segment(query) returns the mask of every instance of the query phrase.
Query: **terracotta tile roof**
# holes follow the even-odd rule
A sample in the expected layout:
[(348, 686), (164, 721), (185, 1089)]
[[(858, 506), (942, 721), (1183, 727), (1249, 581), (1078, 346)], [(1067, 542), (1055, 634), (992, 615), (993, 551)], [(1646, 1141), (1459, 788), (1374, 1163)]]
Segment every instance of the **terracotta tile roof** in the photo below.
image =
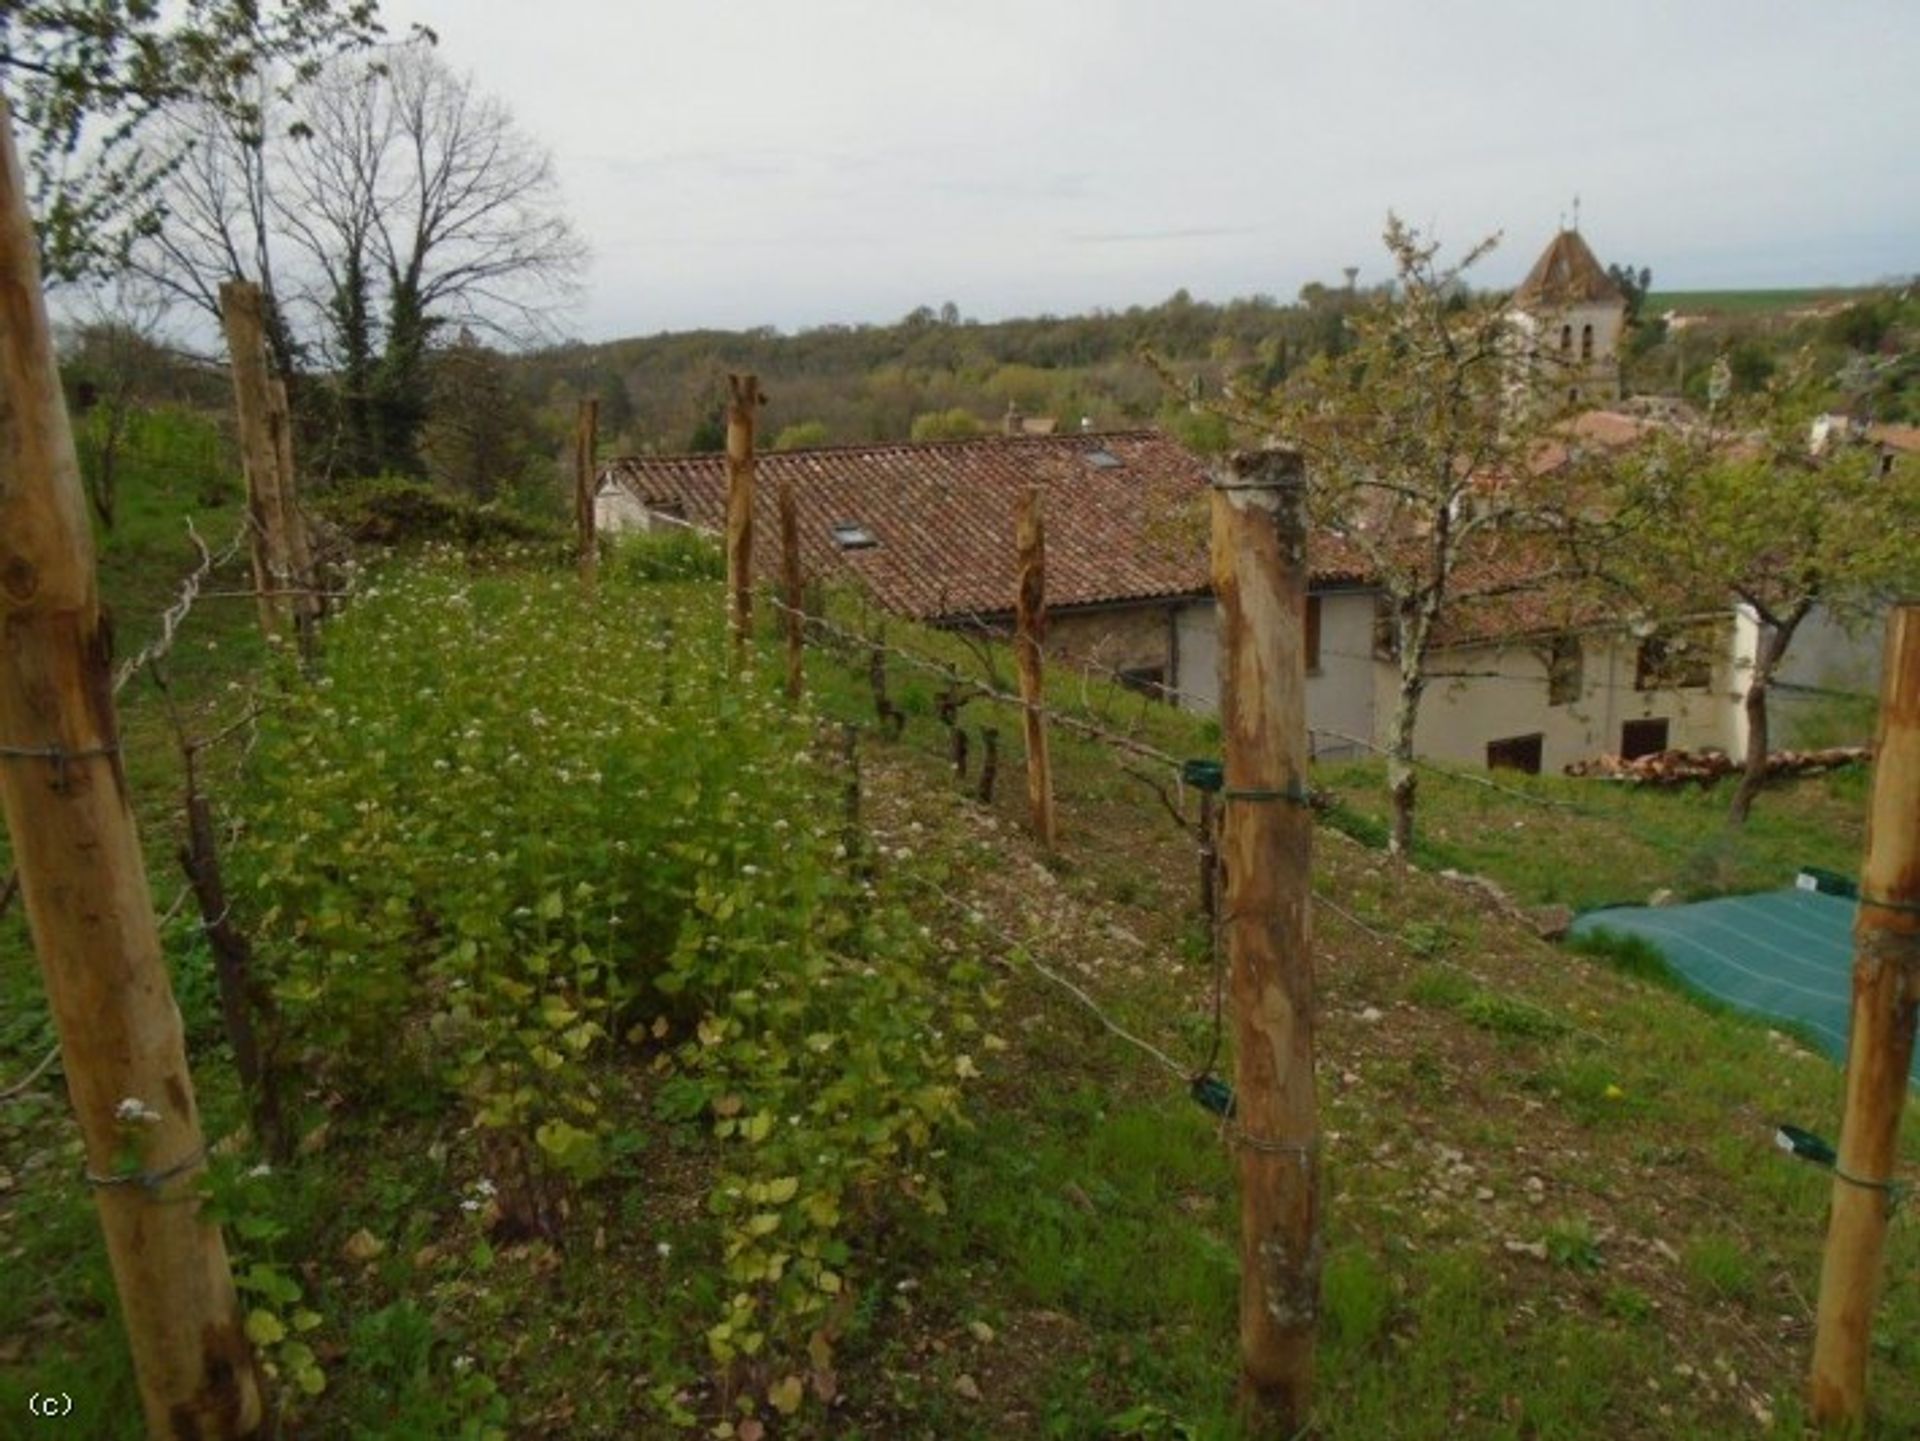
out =
[(1555, 561), (1544, 545), (1532, 548), (1510, 537), (1498, 551), (1485, 550), (1464, 558), (1452, 577), (1451, 596), (1436, 626), (1432, 643), (1439, 649), (1525, 639), (1588, 626), (1610, 619), (1610, 607), (1588, 588), (1554, 577)]
[[(852, 577), (885, 608), (918, 619), (1007, 612), (1015, 592), (1014, 531), (1017, 502), (1030, 484), (1044, 488), (1049, 605), (1059, 607), (1204, 595), (1210, 591), (1205, 514), (1206, 464), (1162, 433), (1143, 430), (1046, 436), (988, 436), (954, 441), (811, 448), (761, 454), (756, 460), (755, 569), (769, 579), (778, 569), (776, 489), (783, 475), (793, 482), (806, 573)], [(600, 484), (617, 481), (652, 509), (667, 509), (709, 530), (724, 528), (727, 479), (724, 455), (618, 458), (602, 468)], [(1358, 581), (1362, 571), (1332, 540), (1317, 548), (1316, 582)], [(873, 536), (871, 547), (843, 549), (832, 532), (839, 525), (859, 525)], [(1095, 463), (1100, 452), (1118, 464)]]
[(1562, 230), (1554, 237), (1512, 297), (1512, 305), (1525, 309), (1550, 309), (1571, 305), (1615, 302), (1624, 303), (1625, 296), (1606, 272), (1577, 230)]
[(1712, 591), (1689, 590), (1677, 580), (1643, 589), (1634, 603), (1598, 581), (1570, 573), (1550, 537), (1490, 536), (1462, 557), (1451, 579), (1448, 601), (1437, 624), (1433, 643), (1439, 649), (1500, 643), (1517, 643), (1568, 632), (1629, 626), (1635, 611), (1664, 617), (1699, 616), (1729, 611), (1725, 599), (1716, 600)]
[(1867, 427), (1868, 438), (1892, 449), (1911, 454), (1920, 454), (1920, 426), (1888, 424), (1872, 424)]

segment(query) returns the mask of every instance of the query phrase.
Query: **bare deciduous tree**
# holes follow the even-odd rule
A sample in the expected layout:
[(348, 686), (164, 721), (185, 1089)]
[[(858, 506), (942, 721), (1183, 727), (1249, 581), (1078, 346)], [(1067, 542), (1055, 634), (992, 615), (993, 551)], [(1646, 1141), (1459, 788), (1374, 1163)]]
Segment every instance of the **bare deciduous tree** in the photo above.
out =
[[(419, 472), (418, 436), (431, 400), (429, 355), (441, 340), (460, 328), (497, 341), (519, 342), (543, 332), (545, 314), (572, 286), (585, 252), (561, 206), (558, 182), (547, 149), (520, 130), (507, 107), (420, 44), (408, 44), (336, 60), (304, 87), (286, 123), (241, 124), (212, 113), (193, 118), (202, 133), (165, 185), (169, 225), (136, 247), (140, 272), (180, 299), (217, 318), (219, 285), (235, 276), (259, 283), (268, 298), (270, 339), (277, 368), (291, 376), (310, 361), (331, 393), (340, 438), (335, 467), (363, 473), (383, 468)], [(263, 83), (251, 115), (266, 117), (277, 88)]]
[[(381, 53), (376, 63), (342, 62), (318, 85), (299, 147), (287, 208), (305, 219), (291, 229), (327, 280), (326, 305), (336, 354), (349, 387), (364, 384), (384, 460), (417, 469), (414, 443), (429, 402), (428, 353), (439, 334), (454, 326), (497, 340), (518, 341), (540, 331), (547, 308), (571, 287), (585, 252), (561, 206), (550, 153), (518, 128), (508, 108), (426, 49), (404, 47)], [(375, 358), (374, 295), (381, 319)]]
[(1441, 264), (1438, 245), (1391, 215), (1383, 237), (1395, 268), (1395, 284), (1368, 297), (1346, 315), (1349, 345), (1294, 372), (1281, 389), (1261, 401), (1234, 405), (1232, 418), (1244, 427), (1277, 435), (1306, 452), (1313, 532), (1351, 549), (1382, 593), (1388, 645), (1397, 668), (1397, 696), (1387, 746), (1392, 852), (1404, 855), (1412, 845), (1416, 795), (1415, 736), (1421, 701), (1432, 678), (1429, 659), (1449, 607), (1542, 585), (1562, 574), (1557, 543), (1569, 510), (1540, 461), (1558, 417), (1549, 399), (1558, 390), (1549, 359), (1529, 363), (1502, 295), (1470, 292), (1464, 275), (1496, 245), (1497, 237), (1482, 241), (1453, 264)]

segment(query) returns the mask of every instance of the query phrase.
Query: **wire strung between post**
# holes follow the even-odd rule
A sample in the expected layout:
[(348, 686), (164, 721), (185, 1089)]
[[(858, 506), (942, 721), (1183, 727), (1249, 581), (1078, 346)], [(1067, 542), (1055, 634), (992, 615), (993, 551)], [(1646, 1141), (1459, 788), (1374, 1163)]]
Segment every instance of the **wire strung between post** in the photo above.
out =
[(70, 749), (56, 744), (33, 746), (0, 745), (0, 759), (32, 759), (50, 761), (53, 774), (52, 785), (55, 792), (64, 793), (70, 788), (69, 766), (73, 762), (83, 760), (116, 757), (121, 753), (118, 741), (105, 745)]
[(207, 1155), (207, 1147), (203, 1144), (182, 1160), (164, 1169), (135, 1171), (103, 1177), (82, 1168), (82, 1180), (89, 1188), (100, 1189), (135, 1186), (156, 1198), (164, 1185), (203, 1164)]
[[(1319, 1138), (1306, 1142), (1279, 1141), (1256, 1136), (1233, 1122), (1238, 1106), (1230, 1087), (1211, 1074), (1219, 1043), (1218, 1032), (1207, 1063), (1197, 1071), (1184, 1067), (1166, 1052), (1122, 1026), (1082, 988), (1036, 958), (1030, 942), (1023, 942), (985, 918), (981, 910), (927, 879), (907, 874), (904, 878), (930, 892), (1020, 954), (1030, 968), (1071, 996), (1111, 1033), (1135, 1047), (1183, 1084), (1197, 1102), (1221, 1117), (1220, 1134), (1234, 1144), (1265, 1153), (1295, 1155), (1305, 1160), (1318, 1154)], [(1210, 1082), (1218, 1091), (1205, 1090)]]
[[(967, 686), (978, 696), (1014, 707), (1032, 710), (1068, 730), (1101, 743), (1177, 769), (1180, 763), (1171, 753), (1143, 741), (1116, 733), (1044, 704), (1029, 706), (1025, 699), (969, 677), (955, 667), (849, 629), (821, 616), (803, 610), (795, 612), (817, 627), (848, 642), (896, 656), (909, 665), (953, 683)], [(783, 612), (792, 611), (781, 600), (769, 597), (769, 604)]]
[(161, 633), (140, 651), (116, 668), (113, 687), (116, 695), (140, 669), (163, 658), (171, 651), (178, 633), (200, 595), (203, 584), (211, 574), (236, 558), (242, 544), (257, 527), (257, 522), (249, 511), (242, 513), (241, 521), (228, 545), (217, 556), (211, 552), (189, 517), (186, 523), (188, 537), (198, 555), (198, 562), (183, 580), (175, 600), (161, 613)]
[[(1313, 896), (1315, 906), (1323, 906), (1348, 923), (1385, 945), (1404, 951), (1408, 948), (1400, 938), (1374, 925), (1322, 892), (1316, 891)], [(1571, 1022), (1544, 1006), (1524, 998), (1507, 996), (1507, 999), (1597, 1044), (1606, 1044), (1605, 1038), (1586, 1028)], [(1467, 967), (1441, 956), (1420, 955), (1422, 963), (1437, 965), (1465, 977), (1484, 989), (1505, 994), (1505, 990)]]
[(1071, 996), (1110, 1032), (1139, 1050), (1184, 1084), (1193, 1078), (1193, 1073), (1160, 1048), (1136, 1035), (1111, 1017), (1085, 990), (1035, 957), (1031, 942), (1022, 941), (989, 920), (979, 908), (948, 891), (937, 883), (916, 875), (901, 873), (903, 878), (935, 895), (952, 908), (1020, 954), (1028, 966)]

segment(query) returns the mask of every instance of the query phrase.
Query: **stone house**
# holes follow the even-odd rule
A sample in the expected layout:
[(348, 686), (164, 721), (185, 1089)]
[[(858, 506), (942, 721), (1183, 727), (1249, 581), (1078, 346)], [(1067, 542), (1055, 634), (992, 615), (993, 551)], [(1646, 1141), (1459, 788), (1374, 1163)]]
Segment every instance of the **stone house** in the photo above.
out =
[[(757, 459), (755, 567), (769, 581), (777, 569), (777, 488), (783, 476), (793, 482), (804, 568), (810, 577), (857, 586), (885, 611), (944, 628), (1009, 632), (1016, 581), (1014, 540), (1017, 503), (1031, 486), (1042, 490), (1047, 547), (1048, 651), (1054, 657), (1111, 672), (1130, 685), (1172, 699), (1216, 694), (1213, 607), (1207, 555), (1206, 462), (1157, 430), (983, 436), (953, 441), (822, 447), (761, 454)], [(724, 528), (727, 478), (723, 455), (618, 458), (601, 467), (596, 500), (598, 523), (608, 532), (684, 522), (716, 533)], [(1372, 601), (1353, 599), (1364, 578), (1332, 552), (1316, 559), (1308, 619), (1310, 648), (1326, 622), (1339, 634), (1371, 627)], [(1360, 713), (1343, 693), (1334, 711), (1358, 724)], [(1348, 672), (1343, 689), (1359, 695), (1361, 678)], [(1338, 690), (1323, 670), (1314, 683)]]
[[(1018, 499), (1033, 485), (1044, 493), (1049, 601), (1047, 648), (1054, 661), (1084, 664), (1196, 712), (1217, 708), (1219, 654), (1206, 551), (1206, 463), (1161, 433), (1143, 430), (802, 449), (760, 455), (757, 465), (755, 569), (770, 582), (777, 571), (777, 484), (792, 480), (808, 578), (860, 587), (878, 608), (937, 627), (1009, 633), (1015, 581), (1014, 530)], [(1417, 753), (1439, 762), (1551, 772), (1594, 755), (1715, 746), (1740, 755), (1746, 738), (1741, 696), (1761, 639), (1756, 619), (1734, 606), (1703, 608), (1682, 627), (1652, 630), (1619, 615), (1568, 609), (1549, 591), (1510, 592), (1504, 584), (1525, 560), (1502, 553), (1461, 576), (1463, 594), (1493, 578), (1500, 598), (1452, 606), (1442, 626), (1416, 734)], [(1398, 669), (1384, 647), (1378, 593), (1356, 558), (1329, 538), (1314, 537), (1306, 621), (1308, 712), (1315, 754), (1329, 759), (1359, 754), (1386, 741)], [(624, 457), (601, 467), (596, 500), (598, 523), (607, 532), (686, 524), (715, 534), (724, 529), (727, 477), (722, 454)], [(1797, 639), (1773, 694), (1776, 743), (1794, 745), (1799, 721), (1831, 693), (1872, 691), (1877, 685), (1878, 647), (1816, 614)], [(1576, 418), (1575, 432), (1589, 443), (1623, 444), (1648, 422), (1601, 411)]]

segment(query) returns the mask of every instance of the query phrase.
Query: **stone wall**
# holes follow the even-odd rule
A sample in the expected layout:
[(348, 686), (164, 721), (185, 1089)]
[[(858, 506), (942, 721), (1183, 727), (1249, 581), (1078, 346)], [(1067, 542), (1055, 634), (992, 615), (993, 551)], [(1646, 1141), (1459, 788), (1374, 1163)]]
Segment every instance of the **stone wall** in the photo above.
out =
[(1173, 605), (1164, 602), (1110, 609), (1050, 612), (1045, 645), (1049, 654), (1097, 668), (1109, 670), (1160, 669), (1163, 681), (1172, 680), (1171, 632)]

